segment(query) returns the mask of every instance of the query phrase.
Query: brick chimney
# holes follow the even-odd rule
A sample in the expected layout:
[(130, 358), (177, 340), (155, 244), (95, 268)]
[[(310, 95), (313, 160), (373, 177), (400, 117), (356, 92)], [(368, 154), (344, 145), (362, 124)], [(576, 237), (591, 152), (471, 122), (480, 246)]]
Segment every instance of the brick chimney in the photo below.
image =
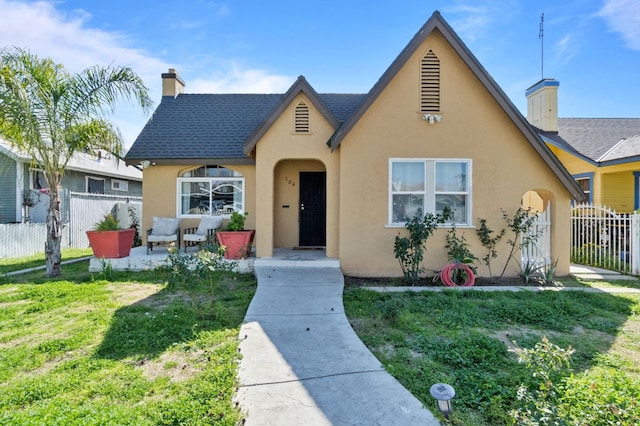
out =
[(184, 93), (185, 84), (184, 82), (177, 73), (175, 69), (170, 68), (167, 73), (162, 73), (162, 96), (170, 96), (175, 98), (180, 94)]
[(527, 119), (530, 124), (544, 131), (558, 132), (558, 108), (557, 91), (560, 83), (554, 79), (543, 79), (527, 89), (525, 93), (527, 98)]

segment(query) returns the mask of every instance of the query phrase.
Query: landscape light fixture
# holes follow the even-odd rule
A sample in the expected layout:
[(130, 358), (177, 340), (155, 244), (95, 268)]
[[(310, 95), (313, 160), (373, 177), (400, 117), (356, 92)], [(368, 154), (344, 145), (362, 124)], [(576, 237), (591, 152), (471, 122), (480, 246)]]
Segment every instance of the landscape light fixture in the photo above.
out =
[(436, 383), (430, 387), (430, 393), (433, 398), (437, 400), (438, 408), (447, 420), (452, 412), (452, 405), (451, 401), (455, 395), (455, 391), (453, 387), (447, 384), (443, 383)]

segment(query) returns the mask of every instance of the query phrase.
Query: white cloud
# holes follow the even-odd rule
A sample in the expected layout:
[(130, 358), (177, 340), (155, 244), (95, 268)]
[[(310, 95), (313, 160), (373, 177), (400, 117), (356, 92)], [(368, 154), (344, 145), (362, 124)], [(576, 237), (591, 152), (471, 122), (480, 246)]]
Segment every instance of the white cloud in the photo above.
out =
[(556, 57), (563, 63), (568, 63), (575, 55), (577, 50), (575, 46), (575, 42), (574, 38), (572, 34), (567, 34), (560, 40), (555, 44), (555, 51)]
[[(27, 2), (0, 0), (0, 42), (4, 47), (13, 46), (27, 49), (32, 53), (42, 57), (48, 57), (61, 64), (71, 72), (78, 72), (90, 66), (97, 65), (105, 66), (109, 65), (130, 66), (150, 88), (152, 97), (159, 98), (161, 85), (159, 73), (169, 68), (165, 62), (141, 50), (130, 47), (126, 35), (115, 32), (109, 32), (89, 27), (91, 15), (81, 10), (76, 10), (69, 14), (63, 13), (56, 9), (54, 3), (45, 1)], [(120, 128), (127, 146), (131, 144), (145, 123), (145, 117), (139, 112), (133, 112), (134, 108), (126, 104), (120, 104), (117, 108), (112, 120)]]
[(495, 26), (497, 22), (504, 23), (510, 20), (511, 16), (518, 11), (517, 2), (511, 0), (507, 1), (503, 0), (492, 0), (484, 2), (480, 5), (476, 2), (470, 2), (467, 0), (457, 0), (451, 5), (444, 8), (444, 12), (456, 16), (451, 20), (452, 26), (455, 30), (463, 39), (471, 42), (475, 41), (485, 34), (488, 30), (495, 31)]
[[(41, 57), (50, 57), (57, 63), (62, 63), (70, 72), (78, 72), (87, 67), (95, 65), (118, 65), (131, 67), (150, 88), (153, 100), (159, 100), (161, 93), (161, 81), (160, 74), (170, 68), (189, 70), (194, 64), (169, 64), (160, 58), (133, 46), (133, 42), (127, 34), (115, 31), (111, 32), (92, 27), (90, 14), (81, 9), (66, 13), (57, 8), (55, 2), (45, 1), (32, 2), (9, 0), (0, 0), (0, 45), (26, 48)], [(246, 69), (234, 62), (217, 61), (223, 66), (220, 71), (212, 71), (210, 75), (192, 77), (192, 81), (187, 80), (188, 93), (239, 92), (266, 93), (283, 92), (295, 81), (294, 77), (275, 75), (261, 69)], [(131, 145), (148, 119), (139, 110), (125, 103), (117, 106), (112, 120), (120, 128), (127, 148)], [(213, 2), (210, 6), (215, 8), (219, 17), (223, 17), (231, 13), (227, 5)], [(167, 52), (158, 52), (157, 55), (163, 55)]]
[(603, 17), (609, 27), (612, 31), (620, 33), (625, 41), (628, 47), (635, 50), (640, 50), (640, 2), (637, 0), (606, 0), (604, 6), (599, 12), (599, 16)]
[(244, 69), (234, 62), (230, 62), (225, 69), (204, 78), (197, 78), (192, 81), (186, 81), (187, 86), (185, 91), (189, 93), (281, 93), (287, 90), (295, 81), (295, 77), (273, 74), (271, 74), (264, 70), (256, 69)]

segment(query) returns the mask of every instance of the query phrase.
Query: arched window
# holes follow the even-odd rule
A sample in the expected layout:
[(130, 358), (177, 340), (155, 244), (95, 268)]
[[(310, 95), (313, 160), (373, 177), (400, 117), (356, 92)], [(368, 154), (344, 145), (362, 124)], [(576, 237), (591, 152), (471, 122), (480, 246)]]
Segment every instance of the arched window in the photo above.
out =
[(185, 217), (208, 215), (218, 215), (227, 216), (235, 211), (244, 212), (244, 177), (238, 172), (220, 166), (204, 166), (179, 175), (177, 180), (178, 190), (178, 216)]
[(440, 112), (440, 62), (438, 58), (432, 50), (429, 50), (421, 60), (421, 87), (420, 108), (420, 112), (425, 113), (436, 113)]
[(295, 108), (295, 133), (310, 133), (309, 107), (307, 106), (305, 102), (301, 101)]

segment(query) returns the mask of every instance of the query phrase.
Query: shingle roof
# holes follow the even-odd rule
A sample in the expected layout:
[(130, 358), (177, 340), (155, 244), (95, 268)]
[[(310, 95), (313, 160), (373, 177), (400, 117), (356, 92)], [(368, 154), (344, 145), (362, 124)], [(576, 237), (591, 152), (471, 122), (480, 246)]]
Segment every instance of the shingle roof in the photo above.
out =
[[(124, 158), (130, 164), (145, 160), (177, 164), (186, 163), (193, 159), (213, 161), (227, 159), (228, 164), (253, 162), (243, 151), (243, 143), (282, 101), (284, 94), (181, 94), (176, 97), (163, 97), (160, 104)], [(365, 96), (360, 94), (318, 94), (320, 98), (339, 121), (345, 121)]]
[(637, 141), (640, 130), (640, 118), (558, 118), (558, 133), (539, 131), (539, 134), (558, 147), (594, 163), (618, 160), (640, 156), (640, 145)]
[[(299, 78), (286, 95), (179, 95), (174, 99), (163, 99), (152, 119), (144, 128), (125, 158), (129, 164), (145, 160), (162, 159), (164, 164), (185, 164), (188, 159), (198, 159), (200, 163), (216, 159), (227, 159), (226, 163), (252, 162), (248, 155), (255, 143), (256, 137), (268, 124), (269, 117), (273, 117), (276, 108), (282, 107), (282, 100), (291, 95), (297, 85), (305, 85)], [(575, 181), (493, 79), (444, 19), (437, 10), (428, 20), (366, 95), (349, 95), (331, 94), (318, 96), (339, 122), (338, 128), (327, 143), (333, 152), (423, 41), (436, 29), (440, 32), (521, 132), (526, 139), (577, 201), (584, 199), (584, 194)], [(198, 98), (198, 102), (190, 101), (191, 97)], [(315, 94), (309, 85), (309, 93)]]

